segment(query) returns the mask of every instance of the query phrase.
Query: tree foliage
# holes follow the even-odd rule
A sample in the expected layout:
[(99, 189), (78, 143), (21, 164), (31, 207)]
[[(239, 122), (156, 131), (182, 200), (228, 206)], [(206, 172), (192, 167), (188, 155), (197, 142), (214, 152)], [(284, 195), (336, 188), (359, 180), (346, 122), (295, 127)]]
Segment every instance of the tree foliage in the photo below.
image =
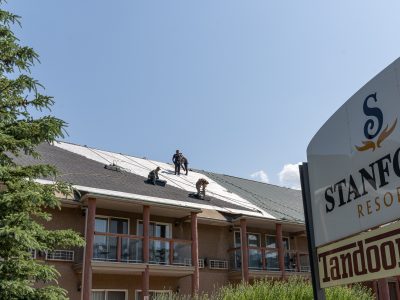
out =
[(15, 165), (12, 158), (21, 154), (38, 157), (35, 147), (44, 142), (52, 142), (63, 135), (65, 122), (51, 115), (46, 115), (54, 103), (53, 98), (41, 93), (43, 86), (31, 76), (30, 69), (38, 60), (38, 55), (32, 48), (22, 45), (12, 31), (13, 26), (20, 25), (20, 17), (1, 9), (5, 2), (0, 0), (0, 299), (66, 299), (66, 291), (57, 286), (58, 271), (53, 266), (32, 258), (30, 250), (34, 250), (43, 252), (83, 245), (83, 240), (79, 235), (71, 230), (47, 230), (43, 224), (51, 220), (50, 209), (60, 209), (60, 203), (56, 193), (69, 194), (70, 188), (65, 184), (54, 180), (55, 184), (39, 184), (37, 178), (56, 178), (56, 170), (53, 166), (40, 164), (28, 166)]

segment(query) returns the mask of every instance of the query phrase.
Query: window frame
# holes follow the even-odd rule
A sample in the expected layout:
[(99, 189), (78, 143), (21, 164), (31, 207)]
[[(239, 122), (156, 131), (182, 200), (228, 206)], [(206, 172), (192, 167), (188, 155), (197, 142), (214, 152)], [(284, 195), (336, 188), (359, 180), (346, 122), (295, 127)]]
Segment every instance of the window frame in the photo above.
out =
[[(260, 248), (262, 244), (261, 237), (261, 233), (249, 232), (247, 232), (247, 243), (249, 247), (255, 247)], [(241, 230), (234, 230), (234, 247), (236, 248), (241, 247)], [(259, 245), (257, 246), (249, 246), (249, 234), (256, 235), (258, 236), (259, 240)], [(239, 233), (240, 237), (240, 244), (237, 244), (236, 241), (236, 233)]]
[[(108, 292), (114, 292), (112, 291), (119, 292), (124, 292), (125, 294), (125, 300), (128, 300), (128, 290), (126, 289), (92, 289), (91, 292), (103, 292), (107, 293), (105, 295), (105, 300), (108, 300)], [(92, 299), (92, 295), (91, 293), (91, 297)]]
[[(288, 247), (287, 249), (283, 249), (286, 251), (291, 250), (290, 242), (290, 238), (287, 236), (282, 236), (282, 240), (287, 239), (287, 243)], [(273, 234), (265, 234), (265, 247), (268, 248), (270, 248), (267, 245), (267, 238), (268, 236), (275, 237), (275, 245), (276, 243), (276, 233), (275, 235)], [(274, 247), (277, 248), (279, 247)]]
[[(149, 293), (151, 292), (162, 293), (166, 293), (164, 294), (168, 293), (170, 295), (172, 294), (172, 290), (155, 290), (149, 289)], [(139, 296), (139, 293), (143, 291), (140, 289), (135, 289), (135, 300), (141, 300)]]
[[(153, 223), (155, 225), (159, 224), (160, 225), (165, 225), (169, 227), (169, 236), (165, 238), (169, 239), (172, 239), (173, 235), (173, 231), (172, 233), (173, 228), (172, 223), (161, 222), (155, 221), (150, 221), (149, 224)], [(139, 225), (141, 221), (143, 225), (143, 220), (139, 219), (137, 219), (136, 230), (136, 235), (139, 235)], [(150, 231), (149, 233), (149, 236), (151, 237), (155, 237), (150, 235)]]
[[(107, 219), (107, 232), (105, 232), (106, 233), (111, 233), (109, 232), (110, 224), (110, 220), (112, 219), (116, 219), (127, 220), (128, 223), (127, 234), (130, 235), (130, 218), (123, 217), (119, 217), (107, 215), (97, 215), (96, 213), (95, 219), (96, 221), (96, 218), (103, 219)], [(100, 233), (104, 233), (104, 232), (98, 232)], [(95, 231), (96, 233), (96, 230)]]

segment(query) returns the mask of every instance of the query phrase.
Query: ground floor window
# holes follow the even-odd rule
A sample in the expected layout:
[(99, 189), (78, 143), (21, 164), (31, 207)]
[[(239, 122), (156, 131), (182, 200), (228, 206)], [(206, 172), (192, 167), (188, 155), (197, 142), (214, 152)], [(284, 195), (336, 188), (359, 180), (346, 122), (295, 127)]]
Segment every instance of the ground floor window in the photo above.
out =
[[(164, 294), (172, 294), (172, 291), (170, 290), (149, 290), (149, 300), (155, 299), (155, 297)], [(135, 295), (135, 299), (137, 300), (141, 300), (142, 298), (142, 291), (140, 290), (136, 290)]]
[(97, 289), (96, 290), (92, 290), (92, 300), (127, 300), (128, 298), (128, 294), (126, 290), (110, 290), (104, 289), (106, 290)]

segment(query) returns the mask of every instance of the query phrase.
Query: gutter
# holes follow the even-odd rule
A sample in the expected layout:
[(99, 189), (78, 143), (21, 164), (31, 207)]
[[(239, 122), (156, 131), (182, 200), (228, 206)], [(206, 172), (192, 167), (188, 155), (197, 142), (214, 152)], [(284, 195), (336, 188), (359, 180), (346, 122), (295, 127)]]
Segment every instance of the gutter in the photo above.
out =
[[(167, 203), (174, 200), (158, 198), (150, 199), (154, 197), (143, 196), (139, 195), (135, 195), (135, 197), (127, 197), (114, 195), (110, 195), (99, 193), (89, 192), (81, 197), (80, 201), (82, 202), (89, 198), (99, 198), (117, 201), (128, 203), (142, 204), (146, 205), (155, 205), (159, 207), (174, 208), (178, 207), (182, 209), (188, 210), (192, 212), (196, 212), (200, 213), (202, 210), (197, 207), (187, 205), (183, 203), (182, 204), (176, 203)], [(160, 201), (166, 201), (166, 204)]]
[(301, 225), (305, 226), (305, 223), (300, 221), (294, 221), (282, 219), (275, 219), (263, 217), (255, 216), (242, 215), (232, 220), (232, 223), (238, 221), (239, 221), (242, 219), (253, 220), (257, 220), (257, 221), (261, 220), (272, 221), (276, 223), (286, 224), (295, 225)]

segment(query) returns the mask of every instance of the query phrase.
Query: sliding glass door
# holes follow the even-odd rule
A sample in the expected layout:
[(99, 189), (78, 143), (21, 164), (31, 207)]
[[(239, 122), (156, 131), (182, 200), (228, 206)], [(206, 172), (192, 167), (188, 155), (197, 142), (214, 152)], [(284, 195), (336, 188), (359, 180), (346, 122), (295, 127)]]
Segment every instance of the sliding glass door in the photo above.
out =
[[(94, 241), (94, 251), (93, 255), (94, 259), (101, 260), (108, 260), (113, 261), (117, 260), (117, 254), (118, 236), (113, 236), (101, 235), (101, 233), (125, 234), (129, 234), (129, 224), (128, 219), (124, 219), (111, 217), (96, 217), (95, 222), (95, 231), (96, 233)], [(121, 241), (122, 251), (127, 248), (128, 239), (122, 239)]]

